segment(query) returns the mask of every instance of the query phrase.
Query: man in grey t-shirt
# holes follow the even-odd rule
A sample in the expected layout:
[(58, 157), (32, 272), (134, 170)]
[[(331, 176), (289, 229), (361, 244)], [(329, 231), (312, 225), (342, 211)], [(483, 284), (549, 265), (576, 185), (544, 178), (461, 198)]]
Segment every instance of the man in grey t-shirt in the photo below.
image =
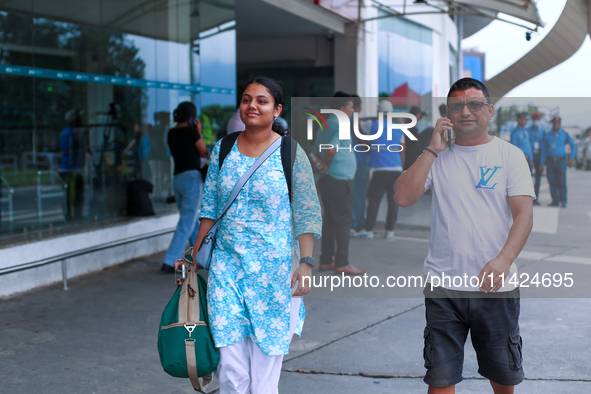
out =
[[(455, 384), (461, 382), (465, 342), (469, 331), (478, 357), (479, 373), (489, 380), (495, 394), (513, 393), (514, 386), (523, 380), (521, 345), (518, 321), (520, 309), (519, 289), (501, 285), (517, 272), (513, 263), (525, 244), (533, 226), (533, 200), (535, 196), (527, 162), (521, 152), (515, 147), (488, 134), (488, 124), (494, 113), (487, 89), (480, 81), (464, 77), (453, 84), (448, 94), (448, 118), (438, 119), (429, 145), (415, 163), (400, 176), (395, 186), (395, 199), (398, 205), (406, 207), (417, 202), (426, 189), (432, 189), (431, 236), (428, 255), (424, 263), (428, 286), (424, 289), (426, 314), (424, 358), (427, 371), (424, 381), (429, 385), (429, 394), (455, 393)], [(443, 136), (452, 130), (457, 134), (450, 148)]]

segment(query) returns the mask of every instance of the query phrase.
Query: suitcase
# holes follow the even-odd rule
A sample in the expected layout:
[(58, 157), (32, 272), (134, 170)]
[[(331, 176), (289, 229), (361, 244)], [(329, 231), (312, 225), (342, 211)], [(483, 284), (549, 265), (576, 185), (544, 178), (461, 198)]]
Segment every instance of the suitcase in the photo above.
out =
[(142, 179), (138, 179), (128, 182), (127, 190), (127, 214), (130, 216), (152, 216), (156, 214), (153, 208), (151, 197), (153, 190), (153, 184), (146, 180)]

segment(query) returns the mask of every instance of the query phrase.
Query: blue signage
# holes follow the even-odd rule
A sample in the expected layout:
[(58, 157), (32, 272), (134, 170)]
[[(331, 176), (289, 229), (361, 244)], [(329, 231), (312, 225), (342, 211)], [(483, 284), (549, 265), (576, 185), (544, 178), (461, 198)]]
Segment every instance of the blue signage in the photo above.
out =
[(64, 71), (22, 66), (6, 65), (0, 65), (0, 74), (23, 76), (42, 78), (60, 80), (66, 80), (82, 82), (87, 82), (136, 87), (149, 88), (158, 88), (163, 89), (188, 91), (196, 93), (200, 93), (237, 94), (236, 89), (220, 88), (189, 84), (184, 84), (147, 80), (135, 78), (130, 78), (78, 72)]

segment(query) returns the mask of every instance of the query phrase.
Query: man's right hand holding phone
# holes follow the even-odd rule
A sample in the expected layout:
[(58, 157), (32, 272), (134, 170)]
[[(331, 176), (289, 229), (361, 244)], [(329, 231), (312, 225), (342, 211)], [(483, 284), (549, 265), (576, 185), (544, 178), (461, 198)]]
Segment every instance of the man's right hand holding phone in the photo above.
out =
[[(443, 134), (453, 131), (453, 125), (450, 119), (445, 117), (437, 120), (436, 125), (433, 131), (432, 137), (428, 148), (432, 150), (438, 154), (443, 151), (448, 147), (448, 143), (445, 138)], [(452, 138), (452, 143), (454, 140)]]

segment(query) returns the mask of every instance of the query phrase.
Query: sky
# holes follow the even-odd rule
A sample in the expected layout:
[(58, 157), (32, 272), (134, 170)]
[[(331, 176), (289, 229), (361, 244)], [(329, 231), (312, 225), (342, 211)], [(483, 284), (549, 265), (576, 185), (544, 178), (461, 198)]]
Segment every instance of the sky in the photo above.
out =
[[(526, 41), (524, 28), (499, 21), (494, 21), (485, 28), (463, 41), (464, 48), (476, 48), (480, 51), (486, 53), (485, 75), (487, 80), (499, 73), (535, 47), (551, 29), (560, 15), (567, 0), (539, 0), (537, 5), (541, 19), (545, 24), (544, 28), (539, 28), (537, 33), (532, 33), (532, 41)], [(591, 97), (591, 68), (588, 63), (591, 58), (591, 43), (588, 35), (583, 45), (570, 59), (518, 86), (508, 93), (505, 97)], [(573, 75), (578, 76), (576, 81), (572, 79)]]
[[(554, 108), (559, 107), (564, 124), (578, 125), (585, 128), (591, 125), (591, 118), (587, 113), (591, 107), (591, 67), (589, 66), (591, 58), (591, 41), (588, 35), (583, 44), (575, 54), (564, 62), (545, 72), (525, 82), (511, 90), (497, 105), (522, 104), (528, 102), (535, 103), (542, 103), (548, 107)], [(462, 44), (464, 48), (475, 48), (486, 54), (485, 75), (487, 81), (522, 57), (539, 43), (552, 28), (563, 10), (566, 0), (539, 0), (537, 4), (541, 20), (545, 23), (544, 27), (538, 29), (538, 33), (532, 33), (532, 41), (526, 41), (525, 36), (526, 29), (499, 21), (494, 21), (486, 27), (472, 36), (463, 40)], [(542, 97), (562, 98), (554, 100), (546, 100), (534, 99)], [(518, 98), (532, 98), (530, 100)]]

